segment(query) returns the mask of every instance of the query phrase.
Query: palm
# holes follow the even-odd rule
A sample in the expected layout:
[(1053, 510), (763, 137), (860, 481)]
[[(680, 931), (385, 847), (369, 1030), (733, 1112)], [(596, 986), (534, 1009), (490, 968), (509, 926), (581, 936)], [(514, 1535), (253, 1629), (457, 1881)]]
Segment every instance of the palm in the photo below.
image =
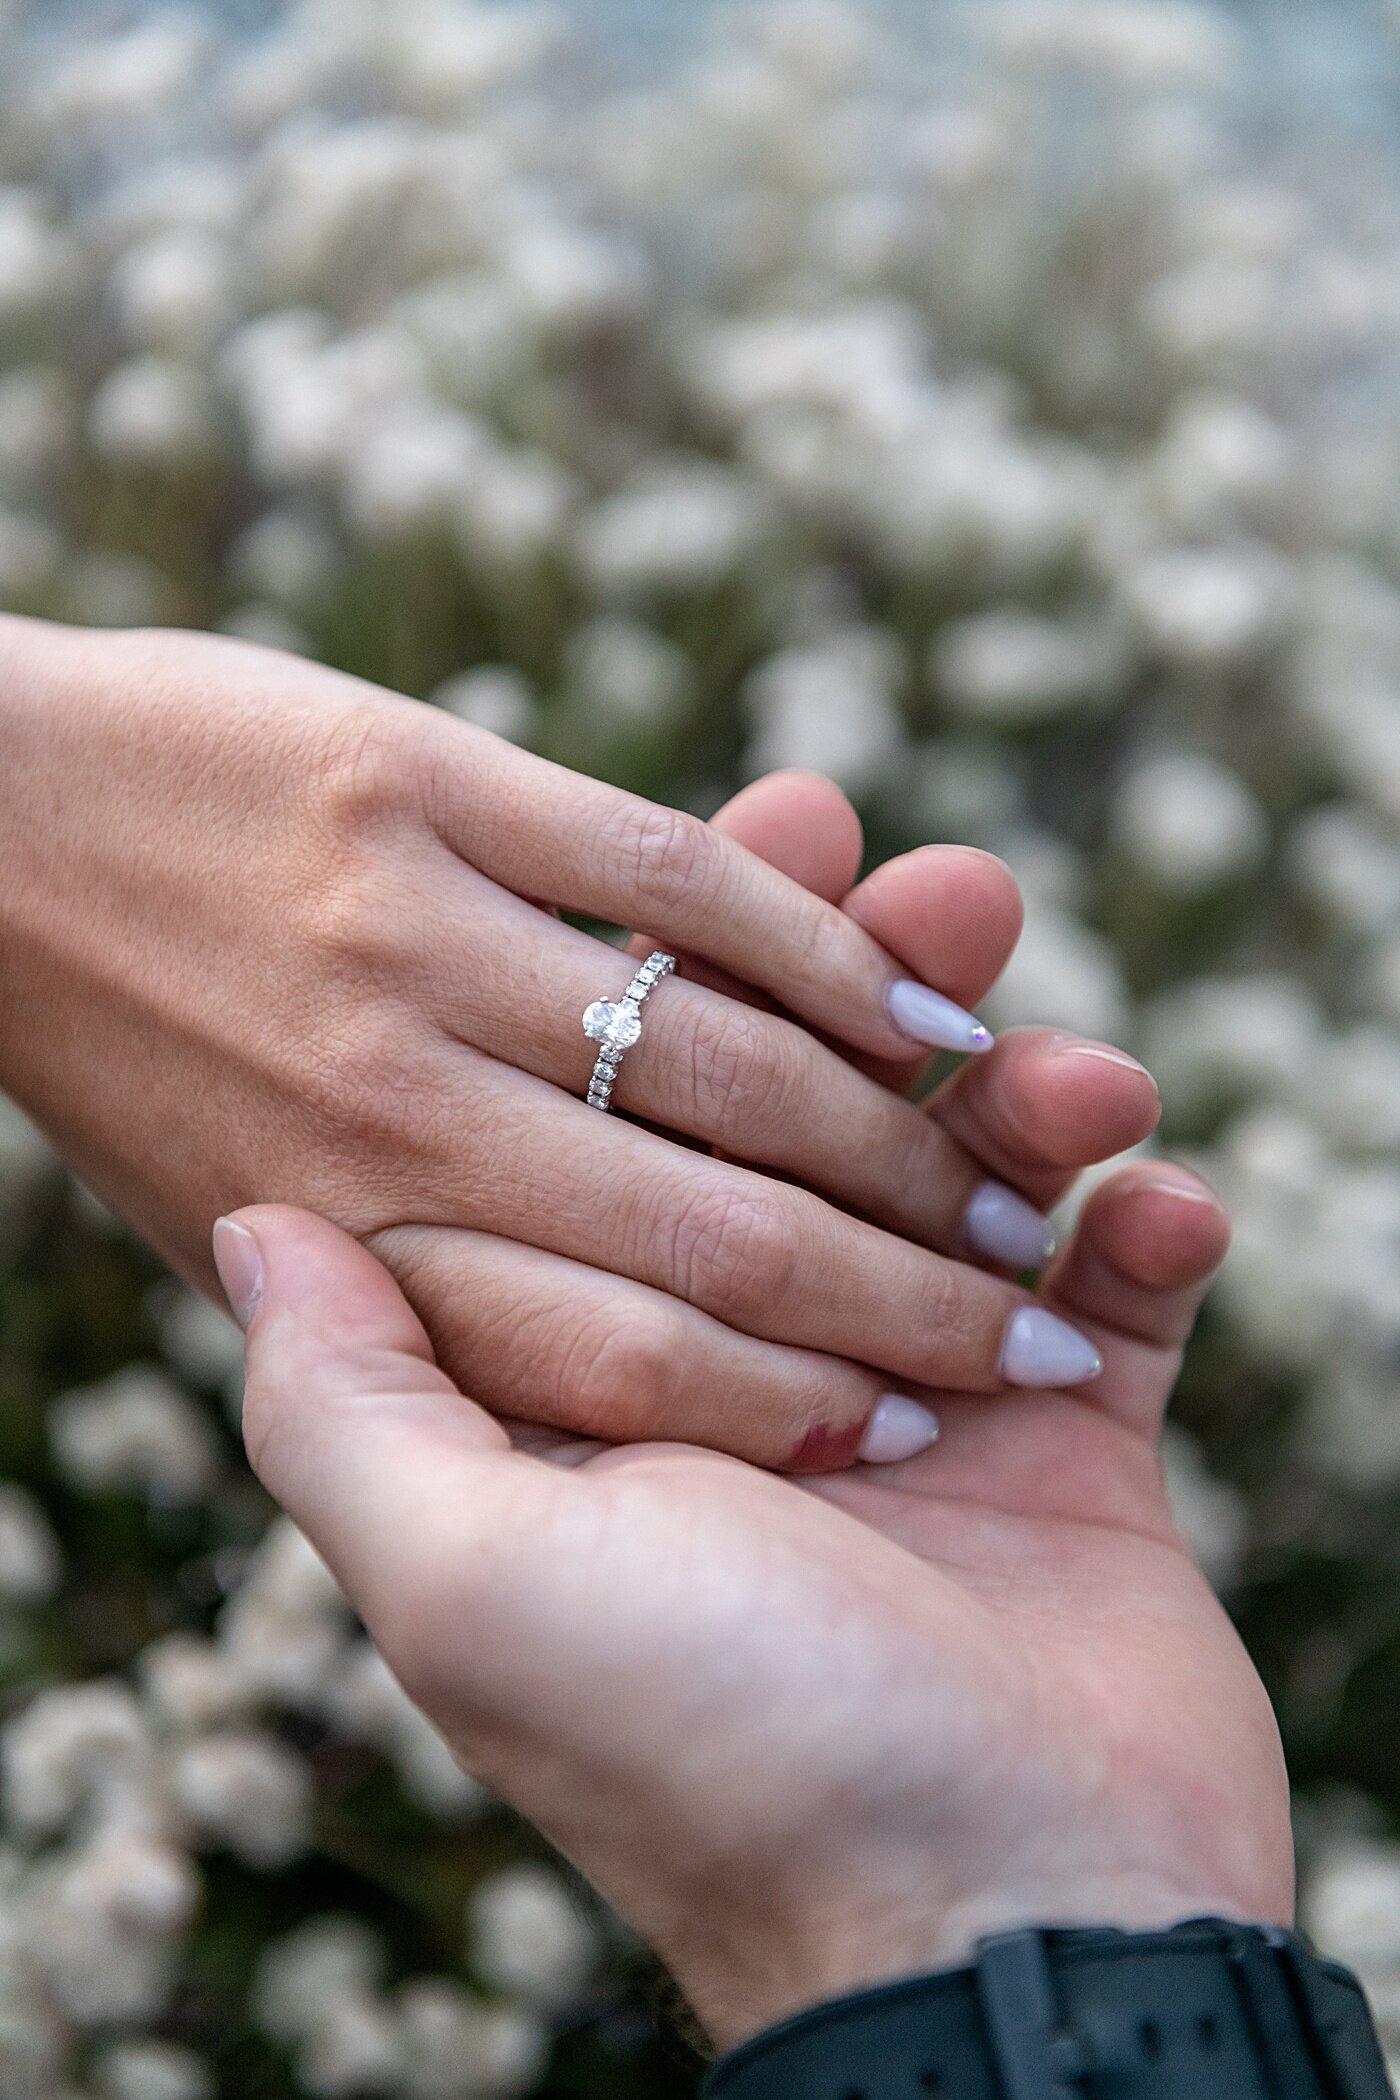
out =
[[(546, 1750), (536, 1764), (512, 1736), (506, 1754), (513, 1796), (688, 1976), (703, 1967), (690, 1948), (697, 1888), (729, 1916), (747, 1900), (760, 1944), (786, 1945), (787, 1921), (822, 1911), (823, 1894), (859, 1886), (861, 1943), (830, 1957), (829, 1987), (936, 1957), (1020, 1916), (1159, 1916), (1207, 1907), (1275, 1917), (1287, 1911), (1286, 1793), (1268, 1704), (1235, 1636), (1169, 1522), (1153, 1443), (1132, 1418), (1156, 1420), (1175, 1365), (1174, 1354), (1108, 1338), (1107, 1407), (1050, 1393), (944, 1404), (945, 1439), (919, 1460), (797, 1484), (686, 1446), (571, 1452), (577, 1484), (551, 1496), (549, 1530), (534, 1552), (568, 1578), (528, 1627), (505, 1629), (523, 1708)], [(755, 1987), (754, 2022), (784, 2007), (782, 1978)], [(609, 1793), (578, 1785), (578, 1771), (610, 1770)], [(468, 1725), (463, 1748), (480, 1760), (483, 1744)], [(657, 1877), (659, 1845), (673, 1869)], [(575, 1753), (560, 1767), (561, 1734)]]

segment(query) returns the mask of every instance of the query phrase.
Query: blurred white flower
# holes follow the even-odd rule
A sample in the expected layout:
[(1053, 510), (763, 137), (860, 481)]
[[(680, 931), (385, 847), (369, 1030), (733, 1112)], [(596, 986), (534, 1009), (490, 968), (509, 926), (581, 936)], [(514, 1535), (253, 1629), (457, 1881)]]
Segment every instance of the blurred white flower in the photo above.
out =
[(171, 1772), (172, 1793), (202, 1842), (222, 1844), (247, 1864), (266, 1869), (281, 1868), (306, 1849), (311, 1805), (311, 1776), (305, 1761), (264, 1733), (231, 1730), (199, 1738), (176, 1751)]
[(443, 1818), (464, 1818), (480, 1812), (488, 1798), (483, 1787), (460, 1766), (446, 1740), (408, 1697), (370, 1642), (360, 1641), (346, 1653), (326, 1691), (325, 1711), (346, 1735), (374, 1745), (395, 1764), (406, 1791), (423, 1806)]
[(253, 602), (235, 607), (220, 620), (217, 631), (234, 638), (290, 654), (311, 655), (312, 646), (306, 633), (290, 616), (277, 606)]
[(603, 734), (639, 726), (665, 724), (675, 718), (687, 698), (692, 674), (683, 649), (651, 628), (621, 615), (601, 615), (578, 629), (570, 639), (566, 660), (568, 680), (589, 720)]
[(1140, 1040), (1144, 1058), (1178, 1111), (1186, 1117), (1224, 1096), (1291, 1096), (1296, 1083), (1306, 1084), (1325, 1046), (1322, 1013), (1305, 985), (1283, 975), (1269, 977), (1239, 976), (1190, 981), (1161, 994), (1146, 1007)]
[(606, 235), (544, 216), (513, 226), (500, 256), (505, 280), (521, 313), (532, 323), (550, 328), (581, 327), (615, 317), (638, 301), (645, 274), (639, 251), (619, 235)]
[(21, 188), (0, 186), (0, 324), (13, 324), (27, 320), (60, 302), (69, 288), (74, 264), (69, 242), (51, 224), (41, 195)]
[(125, 627), (158, 624), (170, 614), (173, 596), (169, 580), (146, 559), (113, 550), (101, 550), (78, 554), (65, 563), (62, 574), (62, 609), (64, 616), (79, 625)]
[(1164, 751), (1141, 758), (1118, 789), (1113, 812), (1113, 831), (1118, 850), (1165, 892), (1191, 896), (1251, 872), (1264, 860), (1270, 840), (1264, 812), (1240, 775), (1204, 752)]
[(1329, 804), (1310, 810), (1294, 824), (1288, 838), (1288, 868), (1296, 888), (1342, 932), (1348, 934), (1380, 933), (1400, 923), (1400, 841), (1368, 814), (1345, 804)]
[(215, 2086), (209, 2066), (192, 2050), (166, 2040), (146, 2037), (117, 2041), (103, 2051), (94, 2067), (102, 2100), (213, 2100)]
[(39, 1602), (53, 1595), (62, 1581), (63, 1565), (59, 1543), (40, 1505), (27, 1490), (12, 1482), (0, 1481), (0, 1599), (21, 1603)]
[(289, 608), (293, 614), (304, 612), (331, 594), (337, 577), (338, 553), (332, 536), (311, 518), (290, 509), (267, 510), (241, 533), (229, 552), (229, 578), (256, 598)]
[(897, 445), (862, 478), (862, 520), (897, 569), (978, 579), (984, 589), (1034, 583), (1071, 556), (1089, 528), (1094, 512), (1094, 472), (1086, 456), (1063, 442), (1027, 439), (1000, 428), (1000, 418), (975, 397), (938, 419), (919, 443)]
[(1227, 1587), (1236, 1575), (1247, 1533), (1247, 1507), (1241, 1493), (1211, 1475), (1197, 1442), (1177, 1424), (1169, 1423), (1163, 1436), (1162, 1453), (1168, 1502), (1174, 1522), (1209, 1580), (1218, 1589)]
[(97, 454), (115, 464), (139, 468), (173, 468), (205, 460), (218, 442), (218, 429), (205, 380), (194, 364), (149, 353), (132, 359), (114, 369), (94, 394), (88, 417), (89, 438)]
[(37, 1835), (55, 1833), (84, 1814), (90, 1820), (147, 1786), (152, 1768), (152, 1744), (143, 1716), (130, 1690), (115, 1682), (94, 1682), (40, 1691), (0, 1732), (6, 1818), (14, 1830)]
[(456, 542), (465, 564), (492, 577), (534, 564), (557, 551), (579, 494), (573, 474), (542, 450), (493, 448), (482, 455), (462, 493), (456, 516)]
[(604, 594), (693, 589), (720, 581), (757, 548), (766, 520), (761, 496), (755, 486), (735, 472), (707, 461), (657, 458), (620, 490), (584, 513), (575, 526), (576, 556), (587, 579)]
[(315, 2027), (326, 2004), (368, 1997), (381, 1981), (386, 1965), (385, 1949), (373, 1931), (359, 1918), (326, 1913), (271, 1943), (262, 1952), (253, 1979), (250, 2004), (254, 2020), (271, 2037), (288, 2044), (299, 2042)]
[(1269, 515), (1288, 492), (1295, 465), (1294, 450), (1283, 427), (1250, 400), (1216, 390), (1201, 389), (1185, 395), (1177, 405), (1149, 465), (1149, 485), (1164, 516), (1175, 527), (1190, 531), (1223, 530), (1227, 535), (1261, 515)]
[(70, 435), (69, 392), (61, 372), (48, 366), (31, 365), (0, 372), (0, 487), (28, 487), (54, 465)]
[(837, 630), (807, 645), (784, 649), (761, 664), (746, 682), (743, 698), (752, 733), (746, 751), (746, 766), (752, 777), (783, 768), (804, 768), (827, 775), (855, 794), (892, 775), (905, 741), (902, 719), (894, 693), (902, 668), (893, 640), (876, 629), (855, 626)]
[(531, 2089), (543, 2069), (548, 2049), (548, 2034), (542, 2022), (527, 2009), (508, 2005), (483, 2005), (446, 1980), (423, 1978), (406, 1984), (398, 1995), (399, 2020), (406, 2062), (403, 2091), (414, 2100), (508, 2100)]
[(1007, 606), (948, 624), (934, 643), (930, 667), (934, 682), (956, 712), (968, 718), (1012, 728), (1079, 706), (1102, 704), (1121, 684), (1127, 659), (1121, 638), (1104, 625), (1072, 625)]
[(1011, 4), (991, 13), (991, 23), (1002, 49), (1015, 57), (1077, 66), (1144, 86), (1216, 85), (1228, 72), (1240, 49), (1231, 27), (1216, 8), (1185, 4), (1183, 0), (1030, 0), (1030, 4)]
[(983, 846), (1015, 824), (1020, 811), (1020, 782), (1001, 750), (937, 738), (916, 744), (902, 767), (896, 787), (912, 836), (921, 839), (951, 839)]
[(391, 536), (446, 525), (473, 500), (475, 484), (487, 461), (488, 442), (482, 426), (461, 412), (425, 403), (408, 403), (391, 411), (382, 411), (347, 444), (341, 475), (347, 517), (355, 528), (370, 535)]
[(45, 1136), (7, 1097), (0, 1096), (0, 1189), (18, 1191), (20, 1186), (48, 1171), (55, 1165), (57, 1157)]
[(341, 1672), (351, 1624), (350, 1610), (328, 1569), (301, 1534), (283, 1518), (270, 1525), (240, 1584), (226, 1602), (218, 1622), (218, 1644), (222, 1657), (246, 1697), (280, 1700), (294, 1709), (315, 1708)]
[(993, 1026), (1002, 1027), (1033, 1023), (1056, 1026), (1092, 1037), (1117, 1041), (1125, 1034), (1128, 1005), (1121, 969), (1111, 945), (1068, 914), (1047, 908), (1029, 912), (1023, 937), (1002, 976), (980, 1008)]
[(249, 1697), (249, 1688), (226, 1652), (218, 1645), (192, 1635), (175, 1633), (147, 1645), (138, 1659), (138, 1674), (148, 1701), (163, 1723), (193, 1733), (221, 1724), (243, 1708)]
[(1222, 547), (1208, 550), (1176, 549), (1148, 555), (1123, 577), (1123, 596), (1150, 640), (1169, 658), (1188, 668), (1219, 668), (1252, 654), (1278, 634), (1287, 606), (1287, 568), (1278, 556), (1260, 548)]
[(68, 132), (147, 120), (191, 86), (196, 69), (208, 50), (208, 27), (195, 12), (170, 7), (113, 34), (75, 37), (50, 60), (31, 89), (35, 121)]
[(510, 665), (486, 664), (455, 675), (434, 691), (430, 701), (463, 721), (519, 744), (528, 743), (535, 725), (536, 703), (528, 681), (519, 671)]
[(575, 1997), (598, 1959), (597, 1935), (558, 1876), (546, 1867), (524, 1864), (492, 1874), (477, 1887), (468, 1905), (468, 1929), (473, 1971), (487, 1984), (516, 1993), (541, 2006), (562, 2005)]
[(242, 1369), (244, 1350), (242, 1333), (230, 1314), (199, 1293), (177, 1286), (162, 1295), (153, 1305), (163, 1352), (181, 1375), (205, 1385), (223, 1384)]
[(1337, 1847), (1315, 1866), (1306, 1884), (1303, 1923), (1324, 1955), (1363, 1972), (1400, 1969), (1400, 1845), (1352, 1842)]
[(1318, 1126), (1345, 1152), (1393, 1155), (1400, 1150), (1400, 1030), (1376, 1021), (1355, 1026), (1336, 1038), (1329, 1057), (1327, 1086), (1317, 1089), (1309, 1074), (1298, 1074), (1300, 1097), (1310, 1102)]
[(317, 2100), (338, 2100), (363, 2093), (403, 2091), (405, 2071), (403, 2045), (398, 2023), (389, 2007), (369, 1999), (346, 1996), (329, 2003), (307, 2035), (296, 2057), (298, 2083)]
[(154, 233), (127, 250), (116, 263), (112, 277), (113, 298), (128, 340), (144, 349), (187, 357), (208, 353), (233, 311), (229, 255), (223, 243), (203, 228), (182, 228)]
[(219, 1440), (207, 1416), (158, 1369), (137, 1366), (118, 1373), (101, 1385), (65, 1395), (53, 1404), (48, 1423), (50, 1442), (58, 1466), (74, 1486), (91, 1493), (123, 1490), (140, 1494), (154, 1504), (182, 1505), (196, 1502), (210, 1489), (223, 1466)]
[(491, 2100), (511, 2100), (532, 2090), (545, 2068), (551, 2036), (544, 2022), (526, 2007), (512, 2004), (497, 2004), (480, 2008), (470, 2030), (465, 2064), (476, 2092)]
[(166, 1843), (133, 1835), (97, 1836), (84, 1847), (47, 1856), (24, 1891), (29, 1956), (66, 2015), (81, 2027), (128, 2025), (157, 2018), (165, 2009), (174, 1983), (177, 1938), (191, 1920), (198, 1895), (197, 1877), (186, 1855)]
[(451, 4), (451, 0), (419, 0), (419, 4), (392, 11), (381, 19), (383, 65), (394, 92), (405, 106), (426, 116), (472, 118), (484, 96), (529, 71), (553, 48), (561, 29), (553, 10), (537, 6), (515, 6), (508, 10)]
[(62, 557), (62, 544), (56, 531), (43, 519), (0, 508), (0, 603), (22, 605), (42, 592), (52, 582)]

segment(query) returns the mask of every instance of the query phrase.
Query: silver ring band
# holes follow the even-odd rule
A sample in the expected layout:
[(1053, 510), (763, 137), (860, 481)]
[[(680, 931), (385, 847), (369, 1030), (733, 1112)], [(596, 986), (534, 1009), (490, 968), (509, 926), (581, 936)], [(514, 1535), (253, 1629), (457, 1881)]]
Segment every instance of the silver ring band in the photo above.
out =
[(587, 1096), (587, 1104), (607, 1113), (620, 1062), (627, 1051), (641, 1036), (641, 1007), (658, 982), (677, 967), (675, 956), (654, 950), (635, 975), (618, 1001), (597, 1000), (585, 1010), (582, 1024), (585, 1035), (600, 1045)]

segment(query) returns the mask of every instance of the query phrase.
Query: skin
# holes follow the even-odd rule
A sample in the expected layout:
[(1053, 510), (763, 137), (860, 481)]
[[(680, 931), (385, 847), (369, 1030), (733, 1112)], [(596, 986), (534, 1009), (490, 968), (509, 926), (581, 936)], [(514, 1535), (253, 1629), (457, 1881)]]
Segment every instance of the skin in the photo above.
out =
[[(828, 785), (781, 778), (708, 827), (555, 768), (420, 705), (279, 653), (200, 635), (80, 632), (0, 618), (0, 976), (0, 1079), (102, 1197), (196, 1286), (215, 1289), (207, 1236), (214, 1216), (258, 1199), (315, 1209), (369, 1244), (402, 1281), (445, 1366), (495, 1409), (615, 1439), (661, 1434), (714, 1444), (760, 1462), (821, 1468), (848, 1462), (882, 1393), (998, 1389), (1006, 1321), (1029, 1297), (961, 1241), (967, 1196), (989, 1172), (1047, 1203), (1076, 1170), (1145, 1136), (1156, 1117), (1156, 1094), (1142, 1069), (1046, 1033), (1014, 1035), (968, 1066), (924, 1114), (901, 1097), (925, 1060), (882, 1009), (890, 978), (914, 974), (964, 1005), (983, 996), (1015, 942), (1021, 907), (1010, 873), (990, 856), (941, 847), (904, 857), (849, 893), (860, 850), (854, 815)], [(604, 1119), (581, 1103), (592, 1056), (577, 1021), (585, 1002), (626, 982), (617, 952), (564, 925), (540, 899), (636, 925), (684, 956), (687, 979), (662, 985), (618, 1084), (620, 1115)], [(788, 848), (816, 851), (819, 865), (787, 869)]]
[[(1294, 1898), (1287, 1781), (1271, 1708), (1246, 1654), (1170, 1521), (1157, 1454), (1159, 1425), (1197, 1305), (1229, 1237), (1224, 1213), (1203, 1182), (1155, 1161), (1125, 1168), (1096, 1192), (1045, 1280), (1045, 1296), (1099, 1340), (1106, 1371), (1087, 1392), (946, 1397), (941, 1441), (905, 1464), (800, 1482), (676, 1443), (613, 1448), (502, 1426), (454, 1390), (390, 1278), (321, 1221), (278, 1209), (243, 1213), (263, 1274), (251, 1325), (245, 1429), (254, 1465), (337, 1572), (399, 1676), (473, 1768), (535, 1820), (656, 1946), (721, 2048), (824, 1996), (966, 1958), (980, 1933), (1034, 1922), (1160, 1924), (1202, 1912), (1287, 1923)], [(990, 1060), (963, 1068), (952, 1098), (1009, 1175), (1049, 1200), (1068, 1177), (1075, 1142), (1060, 1117), (1093, 1116), (1099, 1054), (1063, 1058), (1059, 1093), (1033, 1084), (1045, 1047), (1030, 1036), (996, 1080)], [(819, 781), (783, 779), (749, 789), (721, 821), (826, 896), (841, 895), (859, 840)], [(901, 871), (845, 898), (848, 911), (917, 909), (917, 888)]]
[(843, 1989), (964, 1959), (979, 1933), (1032, 1922), (1160, 1924), (1201, 1912), (1286, 1922), (1293, 1902), (1287, 1783), (1273, 1719), (1257, 1675), (1167, 1516), (1156, 1449), (1159, 1421), (1201, 1288), (1223, 1249), (1227, 1226), (1210, 1192), (1180, 1168), (1129, 1167), (1096, 1192), (1046, 1289), (1100, 1340), (1107, 1368), (1091, 1391), (945, 1400), (942, 1441), (907, 1463), (799, 1482), (679, 1443), (611, 1448), (534, 1436), (526, 1449), (446, 1379), (400, 1290), (362, 1247), (305, 1213), (267, 1207), (240, 1214), (262, 1254), (263, 1294), (251, 1321), (245, 1430), (253, 1465), (335, 1570), (397, 1675), (474, 1770), (532, 1819), (658, 1949), (720, 2047)]

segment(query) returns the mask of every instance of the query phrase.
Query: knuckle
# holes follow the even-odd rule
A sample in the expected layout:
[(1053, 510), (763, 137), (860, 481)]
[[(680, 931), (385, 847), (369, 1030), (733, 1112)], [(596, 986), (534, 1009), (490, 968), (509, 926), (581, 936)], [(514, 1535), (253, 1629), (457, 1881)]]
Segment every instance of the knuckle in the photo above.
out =
[[(1004, 1323), (1001, 1288), (995, 1282), (949, 1258), (930, 1256), (925, 1266), (919, 1292), (920, 1313), (933, 1349), (952, 1377), (969, 1376), (984, 1363)], [(985, 1316), (991, 1311), (996, 1316), (989, 1322)]]
[(380, 968), (395, 952), (386, 890), (378, 867), (361, 852), (346, 848), (322, 856), (314, 878), (304, 884), (294, 906), (296, 952), (320, 979), (352, 981)]
[(776, 1198), (759, 1187), (739, 1185), (709, 1192), (687, 1206), (673, 1228), (672, 1260), (677, 1289), (683, 1297), (704, 1307), (732, 1326), (746, 1327), (786, 1300), (796, 1271), (797, 1254), (793, 1224)]
[(688, 1066), (695, 1124), (702, 1133), (721, 1139), (743, 1136), (752, 1141), (759, 1130), (781, 1124), (791, 1108), (800, 1065), (784, 1025), (741, 1005), (717, 1000), (699, 1009)]
[(385, 705), (355, 708), (338, 722), (321, 755), (319, 769), (319, 801), (324, 821), (337, 836), (355, 836), (390, 815), (398, 814), (412, 801), (419, 785), (418, 761), (413, 742), (397, 712)]
[(400, 1152), (408, 1148), (425, 1108), (405, 1057), (404, 1030), (387, 1011), (356, 1007), (352, 1013), (323, 1020), (299, 1057), (291, 1083), (306, 1115), (352, 1154), (389, 1146)]
[(613, 1307), (605, 1320), (587, 1321), (565, 1350), (559, 1363), (554, 1399), (557, 1421), (584, 1434), (616, 1440), (655, 1431), (663, 1418), (677, 1355), (676, 1323), (663, 1311)]
[(700, 820), (681, 810), (649, 805), (637, 812), (629, 809), (623, 822), (624, 834), (619, 841), (619, 858), (640, 902), (652, 911), (665, 912), (678, 903), (691, 899), (711, 883), (717, 857), (717, 836)]

